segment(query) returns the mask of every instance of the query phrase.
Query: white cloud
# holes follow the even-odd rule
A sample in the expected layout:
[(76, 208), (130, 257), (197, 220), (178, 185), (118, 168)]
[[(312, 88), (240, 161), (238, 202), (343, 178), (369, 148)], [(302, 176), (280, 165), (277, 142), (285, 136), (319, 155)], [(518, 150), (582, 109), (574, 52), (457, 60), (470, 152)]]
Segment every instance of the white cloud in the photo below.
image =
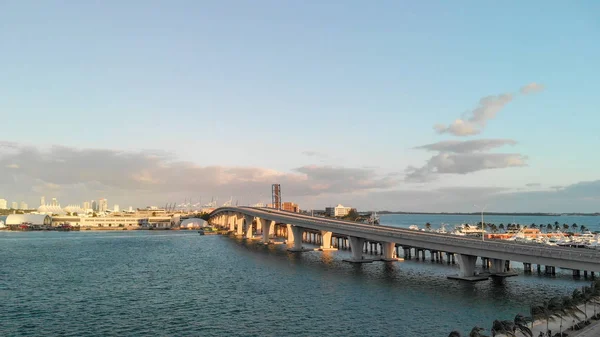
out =
[(426, 164), (422, 168), (408, 167), (405, 179), (408, 182), (427, 182), (435, 179), (441, 174), (465, 174), (483, 170), (526, 166), (526, 157), (519, 154), (481, 153), (464, 153), (460, 154), (444, 153), (440, 153), (430, 158)]
[(467, 119), (458, 119), (448, 126), (441, 124), (436, 124), (433, 128), (439, 133), (449, 133), (456, 136), (467, 136), (480, 133), (485, 127), (489, 120), (495, 118), (496, 114), (507, 104), (512, 101), (513, 95), (507, 92), (506, 94), (487, 96), (480, 99), (478, 106), (469, 113), (470, 117)]
[(534, 82), (533, 82), (524, 86), (520, 89), (520, 93), (526, 95), (532, 93), (540, 92), (540, 91), (544, 90), (544, 85)]
[(467, 153), (487, 151), (499, 147), (506, 145), (514, 145), (518, 143), (510, 139), (476, 139), (478, 140), (459, 141), (451, 140), (438, 142), (436, 143), (415, 147), (415, 149), (422, 149), (430, 151), (461, 153)]

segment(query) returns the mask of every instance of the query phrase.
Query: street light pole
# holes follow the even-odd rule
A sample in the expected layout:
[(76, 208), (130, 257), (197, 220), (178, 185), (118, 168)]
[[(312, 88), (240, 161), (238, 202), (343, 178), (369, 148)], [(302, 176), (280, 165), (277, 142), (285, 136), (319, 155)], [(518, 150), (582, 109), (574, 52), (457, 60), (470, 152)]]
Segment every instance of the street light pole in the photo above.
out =
[[(481, 211), (481, 215), (482, 233), (482, 241), (485, 241), (485, 229), (484, 218), (483, 214), (488, 205), (486, 204)], [(474, 205), (474, 207), (477, 207), (477, 205)]]

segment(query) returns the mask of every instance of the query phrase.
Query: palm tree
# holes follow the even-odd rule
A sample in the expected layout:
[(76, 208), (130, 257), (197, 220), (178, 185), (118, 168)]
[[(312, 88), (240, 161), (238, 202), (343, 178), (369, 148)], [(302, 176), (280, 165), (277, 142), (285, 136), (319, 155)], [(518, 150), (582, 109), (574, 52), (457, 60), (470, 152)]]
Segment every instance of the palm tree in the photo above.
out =
[(526, 336), (533, 337), (533, 332), (527, 326), (528, 322), (533, 322), (533, 320), (531, 317), (527, 317), (521, 314), (517, 314), (514, 319), (514, 323), (516, 330), (519, 330), (522, 334)]
[(498, 227), (500, 231), (501, 229), (503, 232), (505, 228), (503, 223), (500, 223)]
[(542, 302), (542, 304), (531, 307), (532, 320), (543, 319), (546, 321), (546, 331), (548, 331), (550, 321), (554, 321), (557, 319), (553, 316), (556, 310), (557, 304), (552, 298), (550, 301), (546, 301)]
[(461, 336), (460, 332), (456, 331), (452, 331), (448, 336), (449, 337), (461, 337)]
[(554, 224), (555, 226), (559, 225), (559, 222), (557, 221), (556, 220)]
[(532, 223), (530, 227), (531, 228), (537, 228), (537, 225), (534, 223)]
[(576, 231), (578, 227), (579, 226), (575, 223), (573, 223), (571, 227), (572, 227), (573, 231)]
[(581, 225), (580, 228), (580, 230), (582, 233), (587, 230), (587, 227), (585, 225)]
[(564, 225), (563, 223), (563, 229), (566, 231), (568, 231), (570, 227), (569, 225), (565, 223)]
[(486, 329), (476, 326), (475, 325), (469, 334), (469, 337), (489, 337), (486, 335), (482, 335), (484, 334), (480, 333)]
[(560, 229), (560, 225), (556, 222), (554, 227), (555, 231), (561, 230)]
[(493, 323), (492, 328), (491, 330), (493, 335), (502, 334), (508, 336), (516, 337), (515, 333), (516, 329), (513, 322), (506, 320), (501, 321), (497, 320), (494, 320)]
[(428, 221), (425, 226), (428, 231), (431, 230), (431, 225)]
[[(561, 311), (563, 314), (568, 315), (574, 318), (577, 318), (576, 314), (579, 313), (584, 313), (578, 307), (576, 302), (572, 298), (568, 296), (564, 296), (562, 299), (561, 307)], [(560, 331), (562, 335), (562, 321), (563, 317), (561, 316)], [(587, 317), (586, 320), (587, 322)]]

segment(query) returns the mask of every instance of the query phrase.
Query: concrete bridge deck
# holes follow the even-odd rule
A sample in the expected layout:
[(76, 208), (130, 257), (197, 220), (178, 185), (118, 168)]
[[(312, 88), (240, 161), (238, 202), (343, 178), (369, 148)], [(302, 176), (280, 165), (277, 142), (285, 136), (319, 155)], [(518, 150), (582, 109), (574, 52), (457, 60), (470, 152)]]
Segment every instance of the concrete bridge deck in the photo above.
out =
[[(348, 237), (352, 251), (352, 262), (359, 262), (365, 258), (361, 255), (364, 241), (382, 242), (385, 258), (392, 259), (395, 244), (405, 247), (417, 247), (425, 250), (448, 252), (459, 254), (460, 277), (467, 279), (474, 276), (475, 264), (477, 257), (489, 258), (492, 264), (491, 275), (505, 273), (505, 261), (517, 261), (525, 263), (596, 272), (600, 272), (600, 252), (593, 250), (519, 243), (513, 241), (483, 240), (475, 238), (400, 228), (388, 226), (364, 224), (328, 218), (317, 217), (265, 208), (239, 207), (221, 207), (211, 213), (211, 222), (222, 227), (228, 227), (232, 231), (237, 228), (238, 234), (243, 235), (252, 229), (252, 224), (255, 220), (267, 233), (262, 237), (268, 242), (269, 226), (277, 224), (285, 224), (290, 228), (296, 238), (301, 237), (303, 232), (309, 230), (318, 231), (330, 238), (332, 234)], [(302, 251), (302, 241), (297, 239), (293, 242), (295, 250)], [(329, 244), (324, 240), (326, 249)]]

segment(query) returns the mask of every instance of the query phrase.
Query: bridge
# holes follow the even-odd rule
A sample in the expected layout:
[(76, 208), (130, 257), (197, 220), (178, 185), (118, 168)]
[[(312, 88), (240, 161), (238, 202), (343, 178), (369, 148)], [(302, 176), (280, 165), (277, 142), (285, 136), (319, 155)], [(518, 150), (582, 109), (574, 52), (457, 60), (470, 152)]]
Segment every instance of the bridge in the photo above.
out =
[(260, 234), (260, 238), (266, 244), (271, 243), (276, 227), (280, 228), (287, 238), (287, 243), (293, 244), (291, 251), (301, 252), (306, 250), (302, 245), (302, 239), (306, 232), (317, 235), (321, 245), (320, 250), (332, 250), (332, 237), (341, 238), (349, 243), (352, 257), (344, 261), (356, 263), (373, 262), (364, 256), (364, 247), (367, 242), (376, 242), (381, 244), (384, 262), (397, 260), (397, 247), (402, 247), (406, 251), (414, 247), (416, 251), (428, 250), (433, 253), (444, 252), (458, 256), (459, 274), (455, 278), (473, 281), (482, 279), (476, 272), (476, 263), (478, 256), (489, 266), (489, 276), (508, 276), (508, 261), (523, 262), (527, 270), (532, 264), (543, 265), (553, 273), (556, 267), (573, 270), (573, 275), (579, 275), (580, 271), (600, 272), (600, 252), (593, 250), (519, 243), (511, 241), (487, 240), (426, 231), (418, 231), (388, 226), (365, 224), (329, 218), (317, 217), (267, 208), (241, 207), (222, 207), (211, 212), (209, 221), (212, 225), (229, 231), (248, 239), (255, 238), (255, 233)]

